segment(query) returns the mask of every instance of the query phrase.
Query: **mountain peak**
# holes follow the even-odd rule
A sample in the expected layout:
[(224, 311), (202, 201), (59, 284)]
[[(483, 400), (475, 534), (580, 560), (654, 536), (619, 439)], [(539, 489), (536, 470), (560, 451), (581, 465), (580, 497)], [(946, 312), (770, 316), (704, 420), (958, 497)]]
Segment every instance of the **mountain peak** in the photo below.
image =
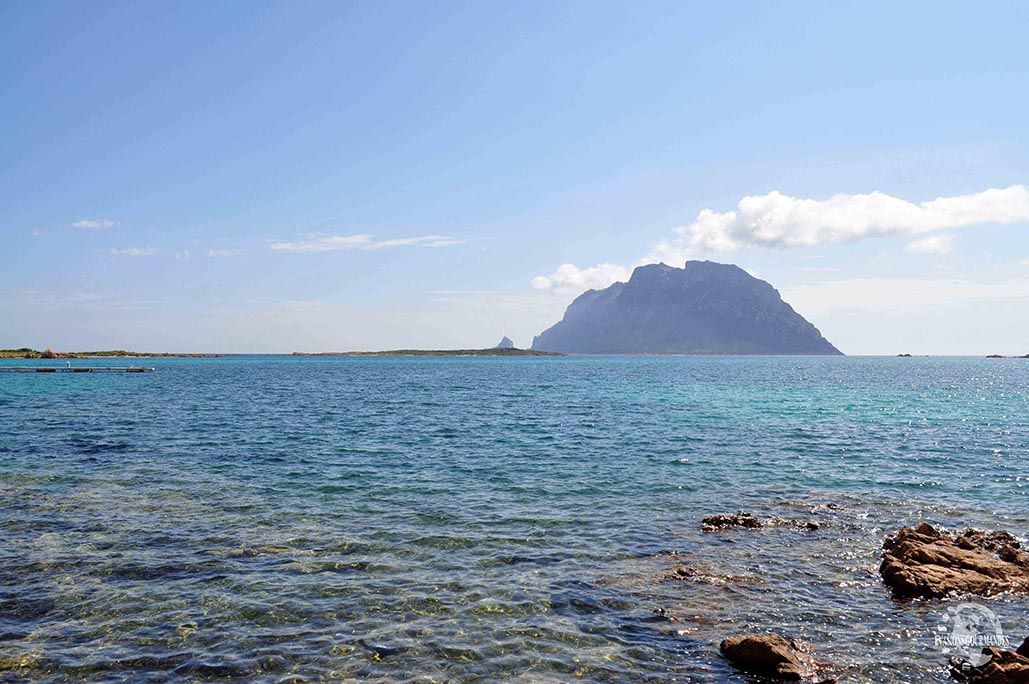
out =
[(532, 349), (574, 353), (784, 354), (841, 354), (812, 325), (785, 303), (772, 285), (751, 275), (736, 265), (705, 261), (687, 261), (681, 269), (661, 263), (637, 267), (627, 282), (583, 293), (568, 308), (563, 319), (534, 339)]

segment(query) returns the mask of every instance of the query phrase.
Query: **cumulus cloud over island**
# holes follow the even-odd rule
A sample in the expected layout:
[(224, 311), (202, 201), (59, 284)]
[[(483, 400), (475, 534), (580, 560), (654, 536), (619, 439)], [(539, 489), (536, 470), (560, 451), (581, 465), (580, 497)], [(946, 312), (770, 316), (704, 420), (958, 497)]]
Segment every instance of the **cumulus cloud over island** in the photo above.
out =
[[(1021, 184), (1008, 187), (920, 202), (911, 202), (879, 192), (864, 194), (837, 194), (825, 200), (798, 198), (775, 191), (762, 195), (742, 197), (735, 210), (720, 212), (704, 208), (692, 223), (679, 227), (674, 237), (661, 241), (638, 264), (661, 262), (677, 264), (696, 254), (717, 253), (752, 248), (787, 249), (854, 242), (870, 238), (916, 235), (983, 224), (1006, 224), (1029, 221), (1029, 187)], [(610, 263), (582, 269), (572, 264), (564, 264), (551, 274), (534, 278), (531, 284), (538, 289), (566, 291), (602, 287), (628, 277), (629, 269)], [(951, 251), (953, 244), (952, 236), (932, 236), (909, 243), (907, 250), (920, 253), (941, 254)]]

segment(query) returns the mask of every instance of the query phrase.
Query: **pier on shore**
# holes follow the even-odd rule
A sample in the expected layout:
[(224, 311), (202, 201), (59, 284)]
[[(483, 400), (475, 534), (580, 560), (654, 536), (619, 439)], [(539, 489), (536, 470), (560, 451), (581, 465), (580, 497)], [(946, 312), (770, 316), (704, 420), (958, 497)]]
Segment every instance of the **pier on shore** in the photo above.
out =
[(104, 372), (121, 372), (136, 373), (153, 372), (156, 368), (150, 367), (131, 366), (125, 367), (101, 366), (94, 367), (52, 366), (0, 366), (0, 372), (25, 372), (48, 373), (81, 373)]

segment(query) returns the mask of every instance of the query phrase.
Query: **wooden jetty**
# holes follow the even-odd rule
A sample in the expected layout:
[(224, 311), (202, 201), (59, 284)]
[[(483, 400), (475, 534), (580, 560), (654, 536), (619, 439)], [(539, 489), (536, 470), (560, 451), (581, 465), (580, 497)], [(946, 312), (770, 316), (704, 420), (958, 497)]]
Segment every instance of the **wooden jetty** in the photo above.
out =
[(104, 372), (120, 372), (137, 373), (152, 372), (156, 369), (152, 367), (130, 366), (126, 367), (100, 366), (89, 367), (59, 366), (0, 366), (0, 372), (25, 372), (48, 373), (81, 373)]

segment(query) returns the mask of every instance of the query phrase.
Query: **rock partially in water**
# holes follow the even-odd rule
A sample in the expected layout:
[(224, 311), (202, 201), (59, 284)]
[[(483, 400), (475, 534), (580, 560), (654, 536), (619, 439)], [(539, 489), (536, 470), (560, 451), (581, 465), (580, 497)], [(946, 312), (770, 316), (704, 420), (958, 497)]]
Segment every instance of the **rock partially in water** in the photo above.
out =
[(720, 514), (706, 517), (701, 520), (701, 529), (705, 532), (735, 528), (745, 528), (754, 529), (769, 526), (783, 526), (794, 527), (798, 529), (817, 530), (820, 526), (819, 522), (775, 517), (764, 519), (759, 518), (747, 512), (741, 512), (731, 515)]
[[(746, 673), (783, 681), (818, 681), (818, 665), (815, 661), (797, 641), (787, 639), (777, 634), (755, 635), (725, 638), (720, 645), (720, 650), (724, 657), (737, 668)], [(823, 680), (823, 684), (836, 680)]]
[(736, 527), (751, 528), (758, 528), (763, 527), (762, 521), (758, 518), (749, 513), (742, 512), (732, 515), (721, 514), (706, 517), (701, 520), (701, 526), (703, 531), (711, 531)]
[(886, 585), (891, 589), (895, 598), (936, 598), (954, 594), (971, 594), (987, 596), (1009, 591), (1029, 592), (1029, 556), (1013, 536), (1004, 531), (990, 532), (970, 529), (955, 537), (940, 532), (924, 521), (915, 528), (904, 527), (895, 536), (886, 538), (880, 572)]
[(954, 679), (971, 684), (1029, 684), (1029, 637), (1018, 650), (1013, 651), (991, 647), (984, 648), (982, 652), (984, 656), (988, 656), (989, 660), (981, 665), (972, 666), (966, 661), (951, 661), (951, 674)]
[(696, 581), (719, 585), (732, 584), (744, 584), (759, 581), (753, 578), (709, 572), (697, 568), (691, 565), (679, 565), (674, 570), (667, 578), (682, 581)]

